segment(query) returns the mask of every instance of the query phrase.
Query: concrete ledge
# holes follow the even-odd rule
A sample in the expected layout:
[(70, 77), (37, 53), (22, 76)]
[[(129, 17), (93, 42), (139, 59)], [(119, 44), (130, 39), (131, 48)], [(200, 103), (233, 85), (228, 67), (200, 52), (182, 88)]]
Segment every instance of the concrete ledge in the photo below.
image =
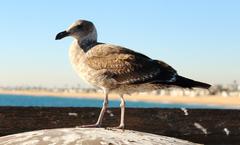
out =
[(0, 140), (0, 145), (125, 145), (155, 145), (196, 145), (196, 144), (186, 141), (169, 137), (168, 137), (135, 131), (125, 130), (126, 131), (118, 130), (109, 130), (101, 128), (67, 128), (63, 129), (57, 129), (43, 130), (23, 133), (1, 137)]
[[(140, 108), (127, 108), (126, 113), (126, 129), (133, 130), (167, 136), (190, 141), (195, 143), (217, 145), (239, 145), (240, 139), (240, 110), (229, 110), (195, 109), (170, 109), (150, 108), (146, 109)], [(100, 112), (100, 108), (63, 108), (41, 107), (0, 107), (0, 136), (2, 136), (24, 132), (44, 129), (63, 128), (70, 128), (84, 124), (88, 124), (95, 123)], [(120, 113), (120, 108), (110, 108), (105, 115), (103, 122), (103, 127), (110, 127), (119, 125)]]

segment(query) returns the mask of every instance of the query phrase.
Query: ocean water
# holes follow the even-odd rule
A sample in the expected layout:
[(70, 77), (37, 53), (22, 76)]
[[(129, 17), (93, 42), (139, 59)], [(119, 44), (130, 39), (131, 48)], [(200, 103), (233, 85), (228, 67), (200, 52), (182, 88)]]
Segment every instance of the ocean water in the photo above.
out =
[[(0, 106), (26, 106), (24, 107), (30, 106), (51, 107), (101, 107), (102, 105), (103, 100), (99, 99), (93, 99), (79, 98), (59, 97), (41, 96), (37, 96), (17, 95), (0, 95)], [(177, 104), (159, 103), (139, 102), (131, 101), (127, 101), (126, 104), (127, 107), (140, 108), (198, 108), (219, 109), (223, 109), (223, 107), (219, 106), (196, 105), (194, 104), (191, 105), (187, 104)], [(119, 107), (120, 100), (110, 100), (109, 105), (111, 107)]]

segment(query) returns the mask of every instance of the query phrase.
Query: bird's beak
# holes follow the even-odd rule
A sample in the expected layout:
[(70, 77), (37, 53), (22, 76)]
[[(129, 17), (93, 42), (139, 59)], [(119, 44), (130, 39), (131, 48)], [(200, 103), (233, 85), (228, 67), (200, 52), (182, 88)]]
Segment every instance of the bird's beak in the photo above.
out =
[(70, 35), (70, 33), (66, 31), (65, 31), (58, 33), (55, 38), (55, 40), (59, 40)]

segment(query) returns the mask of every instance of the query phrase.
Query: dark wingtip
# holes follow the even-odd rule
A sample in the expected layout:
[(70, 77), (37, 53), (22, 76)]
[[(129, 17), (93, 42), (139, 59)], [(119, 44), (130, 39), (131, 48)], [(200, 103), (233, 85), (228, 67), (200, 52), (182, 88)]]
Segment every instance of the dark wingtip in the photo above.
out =
[(177, 80), (175, 83), (174, 81), (175, 85), (186, 88), (199, 88), (208, 89), (212, 86), (210, 84), (197, 81), (192, 80), (181, 76), (179, 76), (178, 75)]
[(206, 83), (198, 82), (200, 88), (209, 89), (212, 85)]

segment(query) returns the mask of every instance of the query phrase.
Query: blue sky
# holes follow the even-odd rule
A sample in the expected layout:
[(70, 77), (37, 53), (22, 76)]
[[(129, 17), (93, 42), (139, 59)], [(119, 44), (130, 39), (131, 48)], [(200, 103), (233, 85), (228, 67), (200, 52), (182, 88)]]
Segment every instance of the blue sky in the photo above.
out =
[(158, 0), (141, 1), (133, 0), (112, 1), (108, 0), (104, 1), (80, 1), (82, 0), (68, 1), (45, 0), (37, 1), (26, 0), (18, 1), (9, 0), (7, 1), (2, 1), (0, 7), (0, 43), (0, 64), (1, 68), (0, 73), (0, 86), (19, 86), (23, 85), (44, 86), (52, 87), (57, 86), (73, 86), (77, 84), (84, 84), (71, 67), (68, 56), (68, 48), (73, 38), (67, 38), (61, 41), (54, 40), (56, 34), (65, 29), (77, 19), (86, 19), (94, 22), (98, 31), (98, 40), (102, 42), (111, 43), (124, 46), (147, 55), (153, 58), (163, 60), (177, 69), (179, 74), (198, 80), (204, 81), (214, 84), (222, 83), (228, 84), (235, 80), (240, 81), (240, 9), (240, 1), (234, 0)]

